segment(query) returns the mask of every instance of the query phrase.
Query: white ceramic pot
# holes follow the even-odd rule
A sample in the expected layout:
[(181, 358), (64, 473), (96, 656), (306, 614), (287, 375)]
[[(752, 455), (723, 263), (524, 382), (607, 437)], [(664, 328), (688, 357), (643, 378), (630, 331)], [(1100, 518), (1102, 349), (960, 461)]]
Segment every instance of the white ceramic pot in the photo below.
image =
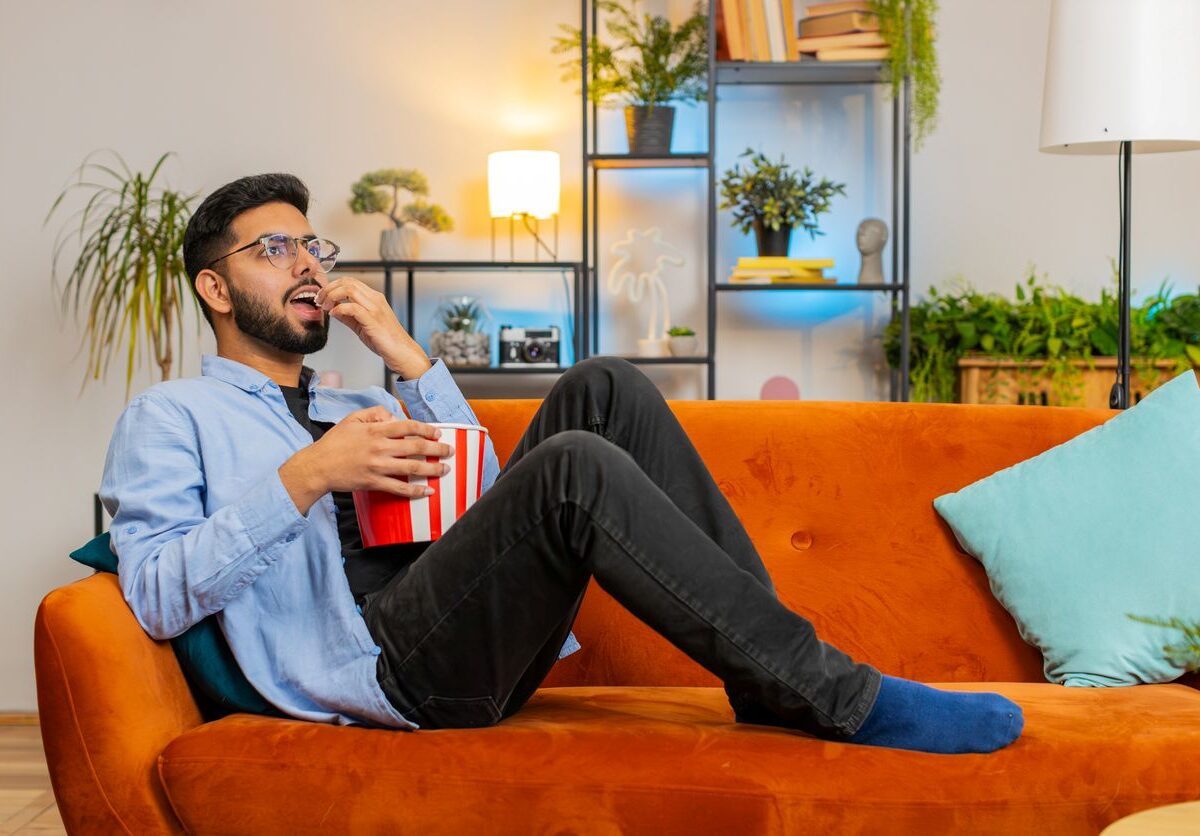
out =
[(386, 261), (404, 261), (417, 260), (419, 256), (419, 240), (417, 228), (412, 224), (407, 224), (403, 227), (386, 229), (381, 232), (380, 247), (381, 258)]
[(670, 352), (672, 356), (679, 357), (687, 357), (696, 355), (697, 343), (697, 338), (693, 335), (686, 336), (672, 336), (668, 338)]

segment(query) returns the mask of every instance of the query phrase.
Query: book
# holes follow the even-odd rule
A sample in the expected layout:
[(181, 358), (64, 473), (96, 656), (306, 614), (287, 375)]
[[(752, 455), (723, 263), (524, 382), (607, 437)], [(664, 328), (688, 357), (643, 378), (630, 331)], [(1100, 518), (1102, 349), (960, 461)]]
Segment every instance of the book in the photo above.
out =
[(786, 49), (786, 61), (800, 61), (800, 56), (797, 46), (797, 20), (794, 9), (793, 0), (781, 0), (781, 7)]
[(763, 0), (768, 33), (770, 56), (770, 61), (787, 61), (787, 46), (784, 33), (782, 11), (780, 0)]
[(738, 258), (736, 269), (788, 269), (792, 270), (832, 268), (835, 263), (833, 259), (800, 259), (783, 256), (759, 256), (751, 257), (747, 256)]
[(801, 269), (797, 270), (781, 269), (739, 269), (734, 270), (731, 275), (735, 279), (745, 279), (761, 277), (784, 277), (807, 278), (824, 278), (823, 270), (817, 269)]
[(810, 278), (798, 276), (763, 276), (739, 277), (735, 274), (730, 277), (729, 284), (748, 284), (759, 285), (782, 284), (836, 284), (836, 278), (823, 276)]
[(799, 53), (814, 53), (820, 50), (867, 47), (877, 47), (886, 46), (886, 43), (878, 32), (864, 32), (841, 35), (807, 38), (801, 38), (797, 40), (797, 48)]
[(806, 6), (804, 10), (805, 17), (815, 17), (851, 11), (867, 12), (871, 11), (869, 0), (838, 0), (834, 2), (826, 2)]
[(765, 14), (765, 0), (744, 0), (746, 13), (746, 22), (748, 49), (748, 59), (754, 61), (770, 61), (770, 46)]
[(721, 0), (721, 7), (730, 61), (743, 61), (747, 58), (745, 42), (745, 34), (742, 16), (742, 0)]
[(867, 31), (879, 31), (879, 20), (874, 14), (858, 12), (845, 12), (837, 14), (804, 18), (799, 23), (799, 37), (817, 37)]
[(816, 53), (817, 60), (827, 62), (850, 61), (881, 61), (889, 58), (890, 50), (886, 47), (878, 48), (865, 48), (821, 50)]

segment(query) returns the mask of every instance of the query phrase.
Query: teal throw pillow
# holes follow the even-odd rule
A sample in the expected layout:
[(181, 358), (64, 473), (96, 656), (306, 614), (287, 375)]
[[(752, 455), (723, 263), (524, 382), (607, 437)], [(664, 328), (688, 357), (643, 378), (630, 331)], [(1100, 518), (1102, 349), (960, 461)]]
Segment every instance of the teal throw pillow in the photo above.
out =
[[(225, 714), (239, 712), (283, 716), (256, 691), (239, 668), (214, 616), (209, 616), (170, 641), (186, 678), (195, 690), (211, 703), (212, 714)], [(117, 574), (118, 559), (110, 548), (110, 534), (106, 532), (69, 554), (71, 558), (98, 571)]]
[(1190, 370), (1154, 391), (1135, 406), (1071, 440), (934, 501), (935, 508), (952, 529), (962, 547), (983, 563), (994, 595), (1014, 617), (1023, 638), (1042, 652), (1048, 680), (1070, 686), (1108, 686), (1172, 681), (1185, 671), (1168, 659), (1163, 647), (1181, 642), (1178, 631), (1136, 622), (1129, 615), (1200, 620), (1200, 413), (1200, 389)]

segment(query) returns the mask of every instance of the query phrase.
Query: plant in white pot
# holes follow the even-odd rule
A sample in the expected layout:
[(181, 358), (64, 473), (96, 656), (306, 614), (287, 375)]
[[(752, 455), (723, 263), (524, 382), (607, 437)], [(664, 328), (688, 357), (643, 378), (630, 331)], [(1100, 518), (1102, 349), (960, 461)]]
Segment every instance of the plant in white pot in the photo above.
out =
[[(405, 261), (419, 258), (418, 227), (435, 233), (453, 230), (453, 222), (442, 207), (423, 200), (429, 193), (428, 182), (422, 173), (414, 169), (383, 169), (365, 174), (351, 187), (353, 193), (348, 205), (355, 214), (381, 213), (387, 216), (393, 226), (381, 232), (380, 255), (384, 261)], [(415, 200), (401, 207), (401, 191), (410, 193)]]
[(686, 326), (677, 326), (671, 328), (667, 331), (670, 351), (673, 356), (680, 357), (687, 357), (696, 355), (697, 341), (694, 330)]
[[(674, 120), (673, 100), (691, 103), (707, 99), (707, 17), (695, 3), (691, 15), (676, 28), (663, 16), (638, 13), (637, 0), (630, 0), (629, 6), (615, 0), (596, 0), (596, 9), (608, 16), (605, 22), (610, 44), (594, 36), (589, 38), (587, 59), (589, 71), (588, 92), (591, 101), (602, 106), (624, 104), (630, 154), (669, 154)], [(577, 28), (561, 23), (565, 36), (557, 36), (552, 52), (571, 55), (563, 64), (567, 71), (564, 80), (579, 79), (582, 53), (582, 32)]]
[(490, 335), (485, 329), (485, 323), (488, 317), (483, 305), (471, 296), (449, 296), (443, 298), (435, 316), (443, 330), (436, 330), (431, 333), (430, 354), (439, 358), (449, 367), (485, 367), (491, 364)]
[[(133, 172), (119, 155), (113, 153), (113, 164), (96, 163), (90, 155), (78, 169), (76, 180), (56, 198), (45, 220), (50, 220), (70, 195), (80, 190), (88, 196), (84, 206), (68, 218), (55, 243), (52, 272), (53, 287), (61, 294), (63, 310), (86, 311), (85, 340), (90, 348), (84, 383), (105, 377), (112, 357), (123, 353), (126, 358), (126, 398), (129, 394), (142, 347), (159, 370), (163, 381), (169, 379), (176, 362), (172, 341), (177, 332), (179, 354), (183, 349), (182, 320), (185, 306), (193, 308), (198, 333), (201, 327), (199, 307), (183, 262), (182, 242), (195, 197), (157, 185), (156, 181), (169, 154), (160, 156), (148, 174)], [(62, 289), (58, 287), (59, 260), (72, 243), (79, 248)]]
[(817, 182), (811, 169), (805, 167), (802, 174), (793, 169), (782, 156), (778, 162), (772, 162), (763, 153), (748, 149), (738, 156), (750, 159), (745, 171), (737, 163), (723, 175), (721, 182), (722, 209), (733, 209), (733, 225), (744, 233), (755, 232), (759, 256), (787, 256), (793, 227), (800, 226), (814, 238), (822, 233), (818, 227), (818, 217), (829, 210), (834, 195), (845, 195), (845, 185), (823, 178)]

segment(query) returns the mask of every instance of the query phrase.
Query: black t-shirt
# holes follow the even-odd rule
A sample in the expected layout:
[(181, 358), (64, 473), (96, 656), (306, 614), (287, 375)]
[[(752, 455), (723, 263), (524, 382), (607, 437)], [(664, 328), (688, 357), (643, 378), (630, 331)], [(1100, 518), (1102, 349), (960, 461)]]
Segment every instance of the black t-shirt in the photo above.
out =
[[(345, 570), (351, 591), (359, 605), (366, 595), (383, 588), (396, 574), (419, 556), (429, 543), (400, 544), (367, 548), (363, 545), (352, 494), (348, 492), (333, 491), (332, 496), (337, 510), (338, 530)], [(310, 418), (308, 385), (313, 371), (304, 366), (298, 387), (280, 387), (288, 407), (299, 424), (317, 441), (332, 427), (332, 423), (315, 421)]]

